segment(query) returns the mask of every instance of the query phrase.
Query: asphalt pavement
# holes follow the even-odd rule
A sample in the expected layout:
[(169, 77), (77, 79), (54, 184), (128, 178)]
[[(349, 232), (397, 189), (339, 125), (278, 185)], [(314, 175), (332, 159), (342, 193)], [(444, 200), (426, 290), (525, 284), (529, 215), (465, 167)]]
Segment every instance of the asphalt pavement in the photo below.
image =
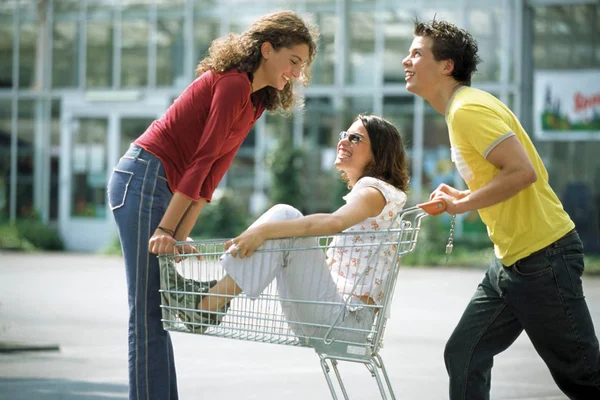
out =
[[(124, 270), (121, 258), (92, 255), (60, 253), (26, 254), (0, 252), (0, 400), (102, 400), (127, 399), (127, 308)], [(401, 270), (382, 352), (398, 400), (447, 399), (448, 381), (442, 358), (445, 343), (485, 271), (478, 269), (405, 268)], [(224, 339), (174, 332), (173, 339), (179, 385), (180, 399), (290, 399), (326, 400), (331, 398), (316, 355), (311, 349)], [(557, 388), (545, 366), (524, 333), (508, 350), (496, 357), (492, 380), (492, 399), (557, 400), (566, 398)], [(379, 399), (375, 381), (363, 365), (343, 363), (340, 368), (351, 399)], [(584, 288), (595, 325), (600, 327), (600, 278), (585, 277)]]

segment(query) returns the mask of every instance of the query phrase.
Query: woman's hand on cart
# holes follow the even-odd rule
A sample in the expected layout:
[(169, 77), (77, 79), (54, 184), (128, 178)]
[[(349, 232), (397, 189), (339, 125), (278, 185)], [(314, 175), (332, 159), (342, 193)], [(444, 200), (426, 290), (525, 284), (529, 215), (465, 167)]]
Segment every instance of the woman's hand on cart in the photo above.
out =
[(149, 252), (152, 254), (173, 254), (175, 246), (176, 240), (170, 235), (161, 230), (157, 229), (152, 236), (149, 241)]
[(265, 242), (266, 238), (260, 226), (249, 228), (237, 237), (231, 240), (225, 241), (225, 250), (234, 257), (240, 256), (240, 258), (249, 257)]
[[(154, 235), (150, 238), (149, 247), (149, 252), (153, 254), (176, 254), (180, 255), (198, 254), (197, 259), (200, 260), (203, 258), (199, 251), (195, 246), (186, 244), (176, 246), (177, 240), (171, 236), (165, 234), (157, 230)], [(174, 260), (178, 264), (182, 259), (182, 257), (175, 257)], [(185, 241), (192, 242), (192, 238), (188, 237)]]

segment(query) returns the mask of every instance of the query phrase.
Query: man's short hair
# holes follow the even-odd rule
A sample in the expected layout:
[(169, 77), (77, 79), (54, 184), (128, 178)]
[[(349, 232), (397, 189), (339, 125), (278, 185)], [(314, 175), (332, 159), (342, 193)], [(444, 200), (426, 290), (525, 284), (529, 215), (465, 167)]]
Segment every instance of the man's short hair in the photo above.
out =
[(454, 68), (451, 75), (457, 81), (467, 86), (471, 86), (471, 80), (472, 76), (477, 70), (477, 65), (482, 61), (477, 54), (478, 50), (478, 46), (476, 41), (470, 33), (448, 22), (435, 19), (429, 22), (414, 21), (414, 36), (427, 37), (432, 38), (432, 53), (436, 61), (452, 60), (454, 64)]

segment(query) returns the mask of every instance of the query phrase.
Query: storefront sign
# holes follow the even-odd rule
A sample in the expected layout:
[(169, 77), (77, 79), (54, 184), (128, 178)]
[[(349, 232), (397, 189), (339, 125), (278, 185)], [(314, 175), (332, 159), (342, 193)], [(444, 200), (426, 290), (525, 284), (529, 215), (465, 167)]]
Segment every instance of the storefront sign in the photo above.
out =
[(567, 71), (535, 71), (534, 76), (534, 124), (536, 137), (543, 140), (600, 140), (600, 70), (571, 70)]

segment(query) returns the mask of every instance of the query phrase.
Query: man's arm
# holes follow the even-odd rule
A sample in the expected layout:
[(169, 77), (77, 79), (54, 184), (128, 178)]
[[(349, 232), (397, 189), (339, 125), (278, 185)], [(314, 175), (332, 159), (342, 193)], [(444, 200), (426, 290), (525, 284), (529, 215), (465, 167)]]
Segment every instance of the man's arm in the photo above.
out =
[(447, 191), (439, 188), (432, 194), (432, 198), (441, 198), (447, 201), (447, 212), (451, 214), (459, 214), (491, 206), (511, 198), (532, 184), (537, 180), (537, 174), (524, 148), (516, 136), (511, 136), (500, 143), (488, 154), (487, 160), (500, 170), (498, 174), (485, 186), (473, 192), (467, 194), (460, 198), (453, 196)]

